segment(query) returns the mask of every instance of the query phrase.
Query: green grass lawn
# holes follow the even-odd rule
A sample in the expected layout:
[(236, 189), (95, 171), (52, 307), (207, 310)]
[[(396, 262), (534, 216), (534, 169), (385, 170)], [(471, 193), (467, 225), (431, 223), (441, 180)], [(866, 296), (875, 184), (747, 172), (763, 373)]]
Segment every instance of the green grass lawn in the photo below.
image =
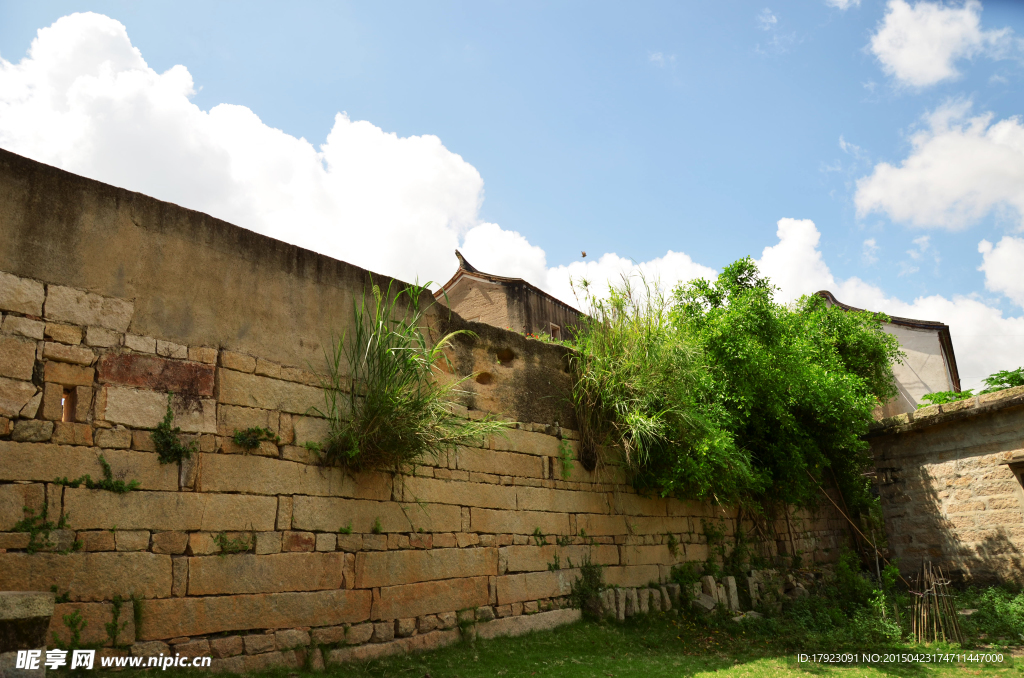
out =
[[(829, 666), (796, 663), (796, 652), (825, 652), (839, 648), (791, 648), (779, 639), (765, 638), (763, 633), (728, 632), (696, 621), (660, 614), (630, 620), (623, 624), (583, 622), (517, 638), (477, 640), (426, 653), (386, 658), (365, 663), (329, 667), (325, 675), (351, 677), (467, 678), (503, 676), (509, 678), (540, 676), (601, 678), (721, 675), (756, 678), (781, 675), (892, 676), (920, 677), (936, 675), (1022, 675), (1007, 651), (1002, 666), (986, 666), (976, 663), (946, 665), (892, 664)], [(903, 652), (927, 652), (932, 650), (905, 646)], [(275, 671), (274, 675), (297, 675), (295, 671)], [(877, 648), (860, 648), (864, 652), (881, 651)]]

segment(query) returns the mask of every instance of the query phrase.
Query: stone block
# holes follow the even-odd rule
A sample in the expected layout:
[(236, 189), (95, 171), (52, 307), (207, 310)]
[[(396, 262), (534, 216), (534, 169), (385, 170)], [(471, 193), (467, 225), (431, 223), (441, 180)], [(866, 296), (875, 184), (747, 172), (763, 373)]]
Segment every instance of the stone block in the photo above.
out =
[(424, 551), (414, 550), (375, 552), (361, 552), (356, 555), (356, 588), (372, 588), (459, 577), (497, 575), (497, 548), (476, 548), (472, 549), (444, 549)]
[(473, 472), (507, 475), (521, 477), (544, 478), (543, 470), (544, 458), (531, 455), (512, 453), (486, 449), (461, 447), (455, 456), (457, 468)]
[(220, 366), (232, 370), (248, 373), (254, 372), (256, 365), (256, 358), (243, 354), (227, 350), (220, 350), (219, 362)]
[(373, 634), (371, 638), (371, 642), (378, 643), (386, 642), (394, 639), (395, 626), (393, 621), (386, 621), (384, 622), (378, 622), (373, 624)]
[[(203, 396), (212, 397), (214, 388), (214, 367), (203, 363), (180, 360), (171, 360), (151, 355), (129, 353), (123, 354), (107, 353), (97, 363), (97, 372), (99, 380), (104, 383), (164, 392), (172, 392), (179, 395)], [(166, 410), (166, 394), (162, 405)]]
[(381, 587), (379, 600), (375, 601), (372, 617), (376, 619), (393, 619), (442, 613), (456, 609), (475, 608), (487, 604), (489, 597), (487, 577), (470, 577), (417, 583), (397, 586)]
[(0, 531), (8, 531), (13, 529), (14, 525), (26, 517), (25, 508), (35, 511), (36, 515), (40, 515), (45, 505), (45, 493), (43, 484), (5, 484), (0, 486)]
[(31, 419), (36, 417), (42, 397), (42, 392), (38, 392), (24, 405), (19, 414), (20, 417), (26, 419)]
[(90, 346), (95, 347), (108, 348), (120, 345), (121, 341), (121, 334), (101, 327), (93, 326), (86, 328), (85, 337), (85, 343)]
[(44, 331), (44, 336), (48, 339), (57, 342), (72, 345), (79, 345), (82, 341), (82, 329), (76, 326), (53, 323), (46, 323)]
[(441, 504), (406, 504), (341, 498), (295, 495), (293, 506), (293, 526), (297, 529), (331, 532), (351, 526), (353, 533), (370, 533), (378, 520), (382, 533), (402, 533), (415, 532), (422, 528), (425, 532), (442, 532), (458, 529), (461, 524), (461, 509), (457, 506)]
[(64, 390), (61, 385), (53, 383), (45, 383), (43, 387), (43, 397), (39, 417), (45, 420), (56, 421), (62, 421), (64, 413)]
[(188, 360), (211, 365), (216, 365), (219, 351), (215, 348), (205, 347), (188, 347)]
[(125, 334), (124, 339), (124, 346), (133, 351), (152, 354), (156, 352), (156, 342), (155, 338), (130, 334)]
[(410, 548), (409, 537), (404, 534), (399, 534), (393, 533), (387, 535), (388, 539), (388, 550), (401, 549), (406, 549)]
[(182, 556), (172, 557), (172, 597), (181, 597), (187, 595), (188, 573), (188, 568), (189, 558)]
[(206, 639), (195, 639), (174, 645), (174, 653), (186, 657), (190, 657), (209, 656), (211, 653), (210, 642)]
[(280, 553), (282, 549), (282, 533), (278, 532), (257, 532), (256, 539), (255, 554), (262, 555)]
[[(375, 473), (347, 474), (341, 468), (325, 467), (314, 467), (285, 460), (241, 455), (201, 454), (198, 490), (204, 492), (238, 492), (250, 494), (277, 495), (303, 495), (345, 497), (386, 501), (391, 499), (391, 480), (389, 476)], [(329, 529), (333, 531), (344, 525), (334, 525)]]
[(47, 591), (54, 583), (63, 591), (70, 591), (73, 601), (100, 601), (112, 599), (114, 595), (127, 596), (131, 591), (145, 598), (164, 598), (171, 594), (171, 564), (169, 556), (141, 552), (137, 553), (101, 552), (91, 553), (76, 552), (68, 554), (44, 553), (0, 553), (0, 579), (10, 590), (33, 591)]
[(157, 339), (156, 346), (156, 351), (158, 355), (174, 359), (185, 360), (188, 358), (188, 347), (177, 343)]
[(17, 312), (29, 315), (41, 316), (45, 297), (45, 292), (43, 284), (36, 281), (16, 276), (12, 274), (0, 271), (0, 310)]
[(50, 421), (32, 420), (19, 420), (15, 424), (12, 434), (12, 440), (15, 442), (25, 442), (29, 443), (49, 441), (52, 435), (54, 426), (54, 422)]
[(44, 364), (44, 372), (43, 377), (45, 382), (51, 382), (65, 386), (89, 386), (93, 384), (95, 372), (94, 368), (54, 361), (49, 361)]
[[(570, 535), (569, 515), (565, 513), (555, 513), (536, 511), (517, 511), (495, 510), (483, 508), (471, 508), (471, 521), (472, 531), (480, 533), (507, 534), (532, 534), (536, 528), (540, 528), (542, 533), (548, 535)], [(588, 529), (587, 533), (592, 534)]]
[(96, 325), (120, 332), (125, 332), (129, 326), (134, 308), (132, 302), (51, 284), (48, 288), (43, 314), (46, 318), (83, 326)]
[(42, 357), (47, 360), (55, 361), (87, 366), (92, 364), (95, 360), (96, 356), (91, 349), (78, 346), (70, 346), (62, 344), (50, 342), (45, 342), (43, 346), (43, 352)]
[[(124, 530), (141, 529), (161, 531), (254, 531), (261, 532), (273, 530), (276, 505), (274, 498), (242, 495), (208, 494), (181, 492), (135, 492), (119, 494), (98, 490), (67, 488), (64, 499), (65, 510), (73, 514), (75, 526), (84, 529), (99, 529), (115, 525)], [(119, 468), (110, 461), (116, 472)]]
[(673, 557), (667, 545), (636, 545), (624, 544), (620, 548), (623, 565), (652, 565), (675, 564), (683, 559), (684, 549), (677, 549), (677, 555)]
[[(155, 428), (164, 418), (168, 404), (167, 394), (124, 387), (107, 386), (102, 389), (105, 402), (103, 420), (133, 428)], [(174, 425), (186, 433), (216, 433), (216, 402), (211, 399), (200, 399), (176, 395), (172, 398), (172, 410), (174, 414)]]
[(362, 550), (363, 535), (359, 534), (339, 534), (337, 537), (337, 546), (338, 550), (353, 553)]
[(572, 609), (559, 609), (526, 616), (512, 616), (476, 625), (476, 637), (488, 639), (504, 636), (518, 636), (537, 631), (551, 630), (559, 626), (574, 623), (581, 619), (581, 611)]
[(349, 627), (345, 636), (345, 642), (350, 645), (357, 645), (369, 642), (373, 635), (374, 627), (373, 623), (364, 623), (362, 624), (355, 624)]
[(276, 521), (277, 530), (287, 530), (292, 528), (293, 497), (288, 496), (283, 496), (278, 498), (277, 516)]
[(506, 558), (506, 571), (512, 573), (516, 572), (547, 571), (557, 556), (560, 567), (570, 568), (581, 564), (589, 556), (594, 564), (607, 565), (619, 565), (619, 548), (613, 545), (577, 546), (562, 547), (554, 545), (541, 546), (524, 545), (504, 547), (502, 551)]
[(387, 535), (381, 534), (364, 534), (362, 542), (363, 549), (369, 551), (384, 551), (388, 549), (388, 539)]
[(325, 419), (310, 417), (295, 417), (293, 420), (293, 428), (294, 444), (297, 446), (303, 446), (308, 442), (320, 444), (327, 438), (330, 430), (329, 422)]
[(180, 531), (165, 531), (152, 534), (152, 552), (163, 554), (179, 555), (184, 553), (188, 544), (188, 534)]
[(169, 654), (169, 648), (167, 643), (155, 641), (149, 642), (136, 642), (131, 649), (131, 655), (134, 657), (142, 656), (143, 657), (154, 657)]
[(276, 644), (278, 650), (285, 650), (303, 647), (310, 645), (310, 634), (306, 631), (298, 629), (290, 629), (286, 630), (278, 631), (273, 635), (275, 636)]
[(319, 552), (330, 552), (336, 550), (337, 538), (335, 534), (331, 533), (317, 533), (316, 536), (315, 550)]
[(644, 588), (636, 589), (637, 603), (637, 613), (645, 615), (651, 613), (650, 604), (651, 594), (650, 589)]
[(615, 566), (606, 567), (604, 571), (604, 580), (606, 584), (627, 587), (645, 586), (652, 581), (659, 581), (661, 577), (660, 568), (656, 565), (645, 565), (643, 566)]
[[(38, 390), (33, 384), (27, 381), (19, 381), (0, 377), (0, 415), (7, 417), (16, 417), (28, 404), (36, 394)], [(34, 411), (31, 416), (36, 416)]]
[(96, 447), (118, 449), (127, 449), (131, 446), (132, 438), (132, 433), (130, 430), (118, 427), (113, 429), (98, 429), (95, 434), (94, 438)]
[[(65, 647), (71, 642), (71, 631), (63, 621), (64, 616), (77, 612), (85, 622), (81, 629), (80, 643), (92, 645), (111, 646), (106, 625), (114, 622), (114, 607), (110, 602), (104, 603), (62, 603), (55, 606), (46, 637), (51, 644), (55, 636)], [(116, 639), (118, 644), (132, 644), (135, 640), (135, 629), (132, 605), (130, 601), (122, 605), (118, 613)]]
[(417, 629), (418, 633), (423, 634), (428, 633), (438, 628), (439, 628), (439, 621), (436, 615), (424, 615), (417, 618)]
[(2, 330), (3, 334), (12, 334), (41, 341), (44, 337), (44, 328), (45, 324), (43, 322), (17, 316), (8, 315), (3, 319)]
[(92, 431), (92, 427), (87, 424), (59, 421), (53, 423), (54, 428), (50, 439), (53, 444), (64, 445), (90, 446), (93, 444)]
[(311, 532), (286, 531), (283, 533), (282, 550), (286, 552), (311, 552), (315, 550), (315, 535)]
[(32, 379), (36, 353), (36, 342), (28, 339), (9, 335), (0, 335), (0, 376), (19, 380), (28, 381)]
[(516, 510), (516, 488), (512, 487), (461, 482), (419, 477), (407, 477), (404, 482), (403, 499), (408, 502), (423, 502), (509, 510)]
[(332, 645), (340, 643), (345, 640), (346, 630), (345, 626), (332, 626), (312, 629), (311, 634), (312, 643), (319, 645)]
[(115, 549), (118, 551), (144, 551), (148, 550), (150, 538), (150, 532), (142, 530), (128, 530), (118, 529), (115, 533)]
[(217, 400), (222, 403), (271, 410), (276, 410), (293, 414), (304, 415), (313, 408), (324, 406), (323, 392), (319, 389), (294, 382), (280, 380), (226, 369), (218, 369)]
[(215, 638), (209, 640), (211, 655), (216, 658), (222, 658), (240, 655), (243, 651), (244, 647), (242, 637), (238, 636), (227, 636), (229, 637)]
[(416, 631), (416, 618), (395, 619), (395, 636), (400, 638), (411, 637)]
[(222, 436), (230, 437), (237, 431), (253, 428), (263, 428), (276, 432), (278, 428), (278, 414), (267, 410), (221, 404), (218, 408), (218, 428), (217, 433)]
[(578, 576), (578, 570), (563, 569), (558, 571), (536, 572), (501, 576), (497, 577), (497, 604), (502, 605), (568, 595), (571, 591), (571, 584)]
[(607, 493), (572, 491), (535, 487), (520, 486), (515, 488), (517, 496), (517, 506), (519, 510), (580, 513), (610, 513), (610, 507)]
[(88, 552), (111, 551), (115, 551), (115, 542), (114, 535), (111, 531), (105, 530), (92, 531), (78, 532), (76, 538), (82, 542), (82, 550)]
[(476, 608), (475, 617), (478, 622), (486, 622), (495, 619), (494, 609), (489, 606), (484, 606)]
[[(93, 388), (90, 386), (76, 386), (74, 389), (73, 415), (76, 422), (83, 423), (91, 422), (91, 418), (93, 395)], [(89, 438), (91, 442), (92, 437), (91, 432)]]
[(491, 440), (491, 448), (497, 450), (503, 450), (547, 457), (558, 457), (558, 449), (560, 441), (555, 437), (541, 433), (530, 432), (522, 429), (508, 429), (503, 436), (494, 436)]
[(249, 655), (262, 653), (272, 651), (276, 649), (276, 640), (274, 634), (266, 633), (262, 634), (251, 634), (244, 637), (244, 652)]
[(177, 598), (147, 601), (140, 636), (145, 640), (176, 637), (182, 635), (195, 636), (237, 630), (272, 628), (292, 628), (316, 625), (337, 625), (368, 620), (370, 611), (371, 591), (334, 590), (311, 592)]

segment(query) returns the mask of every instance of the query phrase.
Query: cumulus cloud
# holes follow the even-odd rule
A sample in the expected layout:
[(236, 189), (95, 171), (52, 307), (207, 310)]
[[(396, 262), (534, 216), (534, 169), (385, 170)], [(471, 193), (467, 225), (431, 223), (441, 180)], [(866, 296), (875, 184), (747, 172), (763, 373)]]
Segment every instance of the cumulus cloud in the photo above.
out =
[(862, 259), (866, 265), (871, 265), (877, 262), (878, 258), (877, 254), (880, 249), (875, 238), (865, 239), (862, 245)]
[(960, 75), (955, 62), (981, 55), (997, 58), (1003, 56), (1012, 44), (1012, 29), (986, 30), (981, 29), (981, 3), (977, 0), (968, 0), (961, 6), (921, 1), (912, 5), (904, 0), (889, 0), (886, 13), (869, 43), (869, 49), (881, 63), (883, 70), (901, 84), (919, 88), (956, 78)]
[(979, 244), (978, 250), (983, 256), (983, 262), (979, 269), (985, 273), (985, 285), (987, 289), (1003, 294), (1019, 306), (1024, 308), (1024, 250), (1024, 239), (1010, 236), (1005, 236), (995, 245), (984, 239)]
[(872, 174), (857, 181), (855, 201), (859, 217), (876, 211), (885, 213), (894, 220), (922, 227), (935, 227), (958, 230), (971, 226), (993, 211), (1010, 213), (1024, 225), (1024, 122), (1017, 116), (995, 121), (992, 112), (971, 116), (971, 101), (958, 100), (947, 103), (925, 117), (925, 126), (910, 137), (911, 151), (898, 167), (884, 162), (875, 166)]
[(852, 7), (859, 7), (861, 0), (825, 0), (825, 4), (827, 5), (844, 11)]

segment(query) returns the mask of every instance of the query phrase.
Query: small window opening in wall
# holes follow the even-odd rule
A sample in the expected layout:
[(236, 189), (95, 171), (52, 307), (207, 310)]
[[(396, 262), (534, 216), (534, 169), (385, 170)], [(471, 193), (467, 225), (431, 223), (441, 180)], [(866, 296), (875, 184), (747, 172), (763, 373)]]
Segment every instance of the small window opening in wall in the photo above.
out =
[(551, 338), (557, 340), (561, 340), (561, 327), (552, 323), (549, 323), (549, 334)]
[(64, 389), (62, 396), (62, 421), (67, 422), (73, 422), (74, 420), (76, 405), (76, 395), (74, 390), (70, 389)]

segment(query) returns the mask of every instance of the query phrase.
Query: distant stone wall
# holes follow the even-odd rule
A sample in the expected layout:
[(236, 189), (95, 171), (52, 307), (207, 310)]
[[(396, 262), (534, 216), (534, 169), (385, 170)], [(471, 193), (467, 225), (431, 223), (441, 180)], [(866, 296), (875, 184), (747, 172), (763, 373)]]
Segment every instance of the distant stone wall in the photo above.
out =
[[(435, 331), (469, 328), (450, 352), (457, 373), (479, 375), (466, 384), (465, 417), (494, 413), (516, 423), (506, 437), (495, 437), (398, 474), (354, 474), (317, 465), (303, 443), (322, 440), (327, 424), (310, 410), (323, 402), (313, 370), (321, 369), (324, 342), (343, 331), (371, 276), (361, 269), (274, 241), (208, 217), (0, 152), (0, 428), (0, 590), (67, 592), (70, 601), (57, 604), (50, 630), (67, 638), (63, 617), (77, 610), (87, 621), (82, 641), (107, 644), (106, 654), (213, 654), (215, 668), (240, 671), (269, 666), (359, 659), (444, 645), (459, 637), (458, 621), (474, 623), (481, 636), (517, 633), (577, 619), (565, 600), (585, 553), (602, 565), (607, 584), (633, 588), (666, 581), (674, 564), (708, 557), (701, 520), (722, 519), (729, 535), (737, 528), (735, 510), (638, 495), (615, 465), (588, 472), (575, 463), (563, 478), (560, 448), (578, 446), (568, 396), (566, 350), (452, 316), (431, 316)], [(762, 545), (769, 555), (797, 548), (812, 560), (831, 560), (848, 537), (841, 519), (825, 511), (776, 521), (774, 539)], [(160, 465), (151, 434), (166, 412), (170, 392), (175, 421), (199, 452), (183, 464)], [(102, 477), (101, 455), (117, 479), (140, 483), (127, 494), (60, 484), (58, 478)], [(26, 507), (55, 524), (43, 548), (31, 553), (32, 533), (14, 530)], [(255, 426), (268, 428), (281, 438), (247, 454), (231, 442), (233, 432)], [(122, 627), (112, 648), (104, 626), (117, 616)], [(138, 626), (130, 602), (117, 603), (133, 594), (140, 602)], [(224, 553), (224, 544), (248, 546), (244, 552)]]
[(946, 405), (935, 405), (885, 420), (870, 435), (889, 545), (905, 573), (919, 569), (923, 560), (930, 560), (965, 580), (984, 582), (998, 581), (1024, 583), (1024, 492), (1020, 480), (1024, 467), (1024, 387), (1016, 387)]

